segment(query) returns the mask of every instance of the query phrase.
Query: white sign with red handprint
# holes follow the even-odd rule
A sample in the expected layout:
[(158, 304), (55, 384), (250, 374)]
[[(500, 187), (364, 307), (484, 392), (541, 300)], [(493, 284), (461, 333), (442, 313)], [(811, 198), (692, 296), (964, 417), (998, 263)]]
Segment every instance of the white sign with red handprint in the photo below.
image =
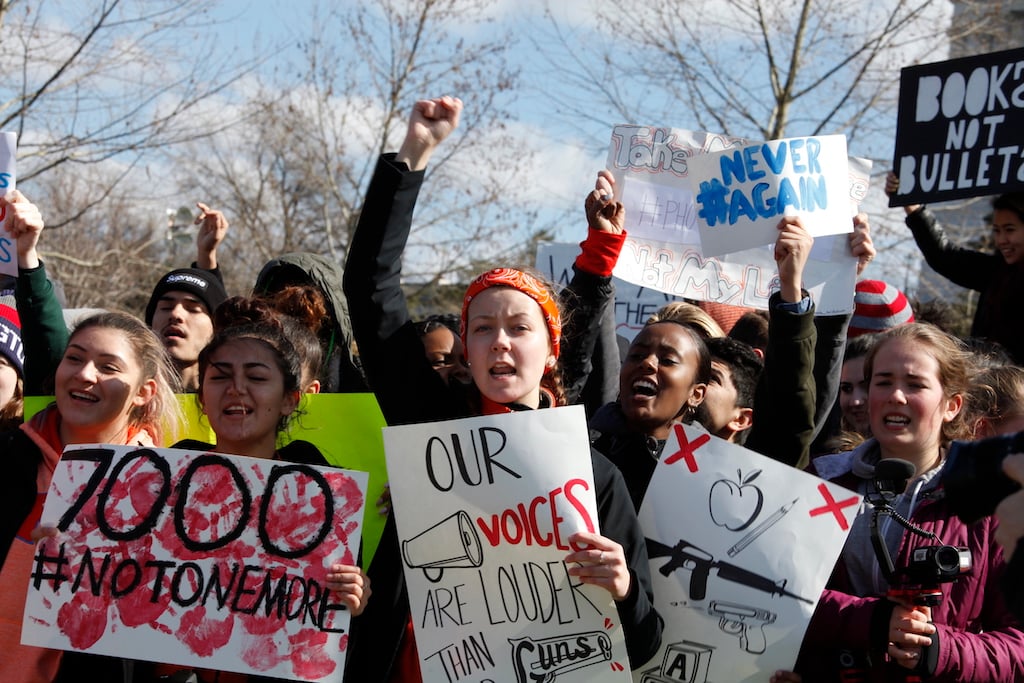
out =
[(325, 584), (327, 569), (333, 563), (355, 564), (367, 481), (366, 473), (317, 466), (184, 450), (86, 444), (67, 448), (54, 473), (41, 520), (56, 524), (60, 534), (37, 543), (21, 638), (25, 644), (306, 681), (338, 680), (343, 670), (351, 615)]

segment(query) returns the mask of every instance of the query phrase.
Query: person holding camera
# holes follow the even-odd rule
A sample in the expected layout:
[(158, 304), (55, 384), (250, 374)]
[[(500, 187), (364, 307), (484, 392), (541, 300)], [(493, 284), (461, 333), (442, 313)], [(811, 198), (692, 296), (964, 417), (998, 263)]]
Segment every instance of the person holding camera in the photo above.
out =
[[(1024, 488), (1002, 500), (996, 509), (995, 515), (1001, 525), (996, 532), (996, 539), (1002, 547), (1007, 558), (1011, 558), (1018, 547), (1019, 542), (1024, 536)], [(1024, 485), (1024, 453), (1018, 453), (1009, 456), (1004, 460), (1002, 465), (1004, 473), (1019, 484)], [(1024, 580), (1024, 576), (1014, 577), (1018, 580)]]
[[(818, 457), (811, 466), (817, 475), (865, 495), (877, 505), (881, 499), (895, 514), (861, 514), (854, 520), (847, 543), (807, 631), (796, 669), (808, 681), (851, 680), (878, 681), (931, 680), (935, 681), (1024, 681), (1024, 634), (998, 586), (1007, 567), (995, 537), (996, 521), (991, 515), (969, 526), (957, 518), (944, 494), (940, 478), (951, 440), (971, 438), (963, 409), (969, 376), (969, 355), (960, 342), (929, 324), (910, 323), (881, 334), (865, 359), (865, 377), (868, 381), (868, 417), (873, 437), (852, 451)], [(879, 462), (889, 459), (901, 460), (910, 484), (887, 482)], [(969, 552), (973, 567), (966, 567), (964, 548)], [(941, 560), (950, 553), (955, 558), (951, 566)], [(898, 521), (897, 514), (909, 522), (910, 530)]]

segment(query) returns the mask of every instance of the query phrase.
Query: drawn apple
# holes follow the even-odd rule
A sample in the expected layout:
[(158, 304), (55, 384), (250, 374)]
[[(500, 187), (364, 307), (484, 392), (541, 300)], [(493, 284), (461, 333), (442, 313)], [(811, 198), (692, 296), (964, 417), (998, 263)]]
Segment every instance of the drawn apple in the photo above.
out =
[(760, 470), (755, 470), (744, 478), (738, 469), (736, 482), (725, 478), (718, 480), (712, 485), (709, 495), (709, 508), (712, 521), (718, 526), (723, 526), (732, 531), (743, 531), (759, 516), (763, 502), (763, 493), (757, 486), (750, 484), (760, 475)]

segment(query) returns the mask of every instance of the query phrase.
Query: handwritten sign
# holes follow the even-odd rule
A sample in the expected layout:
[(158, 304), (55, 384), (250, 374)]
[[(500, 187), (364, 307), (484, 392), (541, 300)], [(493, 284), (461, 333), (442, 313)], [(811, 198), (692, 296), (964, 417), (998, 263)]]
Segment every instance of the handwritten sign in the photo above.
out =
[(696, 205), (702, 252), (705, 256), (715, 256), (773, 243), (777, 236), (777, 224), (783, 216), (801, 216), (806, 229), (814, 236), (852, 232), (847, 195), (847, 157), (845, 136), (833, 135), (771, 141), (694, 157), (689, 160), (689, 178)]
[(1024, 147), (1021, 142), (1020, 131), (1024, 125), (1024, 47), (1010, 50), (903, 68), (901, 72), (894, 167), (900, 179), (899, 192), (889, 200), (891, 206), (943, 201), (975, 196), (992, 195), (1024, 188)]
[(652, 667), (638, 673), (637, 680), (700, 683), (709, 681), (764, 682), (777, 669), (792, 670), (810, 617), (844, 543), (850, 523), (859, 510), (859, 495), (710, 435), (698, 427), (676, 425), (651, 480), (639, 516), (647, 538), (656, 606), (665, 621), (662, 647)]
[[(13, 132), (0, 132), (0, 196), (4, 195), (9, 191), (15, 189), (16, 181), (16, 146), (17, 134)], [(0, 231), (0, 275), (10, 275), (16, 277), (18, 273), (17, 260), (17, 255), (14, 243), (5, 231)], [(5, 208), (0, 208), (0, 224), (6, 221), (6, 212)]]
[[(615, 291), (614, 312), (616, 323), (616, 332), (630, 341), (651, 316), (667, 303), (678, 298), (653, 289), (649, 289), (613, 276)], [(579, 244), (559, 243), (540, 243), (537, 248), (537, 258), (535, 267), (553, 282), (563, 286), (568, 285), (573, 276), (572, 266), (580, 252)]]
[(100, 445), (68, 446), (54, 472), (42, 519), (57, 522), (61, 535), (38, 543), (29, 585), (22, 635), (23, 644), (137, 658), (211, 669), (261, 674), (305, 681), (336, 680), (344, 667), (350, 613), (323, 584), (327, 566), (336, 561), (354, 564), (365, 496), (366, 474), (336, 469), (182, 450)]
[[(357, 394), (312, 394), (304, 396), (300, 407), (303, 413), (283, 436), (284, 443), (297, 439), (308, 441), (317, 446), (328, 463), (334, 466), (368, 473), (367, 498), (372, 503), (382, 494), (387, 478), (381, 429), (386, 423), (374, 395), (370, 393)], [(178, 395), (185, 420), (165, 446), (181, 439), (189, 438), (208, 443), (215, 443), (215, 436), (201, 413), (195, 394)], [(362, 566), (368, 567), (378, 545), (386, 519), (379, 514), (375, 505), (366, 505), (362, 527)], [(25, 397), (25, 420), (52, 403), (53, 397)]]
[[(627, 238), (614, 273), (618, 279), (681, 298), (767, 309), (769, 296), (778, 287), (777, 269), (771, 248), (762, 246), (713, 257), (703, 251), (697, 217), (698, 209), (691, 186), (691, 164), (699, 156), (725, 150), (742, 149), (747, 140), (704, 132), (617, 124), (614, 129), (607, 164), (616, 178), (616, 197), (625, 204)], [(817, 315), (833, 315), (853, 311), (853, 290), (856, 280), (856, 259), (849, 254), (847, 235), (818, 236), (804, 272), (804, 285), (815, 299)], [(851, 157), (846, 163), (844, 204), (848, 209), (843, 225), (850, 226), (858, 204), (867, 193), (871, 163)]]
[(563, 559), (572, 550), (567, 540), (575, 531), (599, 531), (588, 435), (582, 406), (574, 406), (383, 429), (396, 521), (423, 680), (527, 683), (540, 680), (578, 681), (629, 681), (629, 664), (616, 608), (607, 590), (582, 584), (569, 575)]

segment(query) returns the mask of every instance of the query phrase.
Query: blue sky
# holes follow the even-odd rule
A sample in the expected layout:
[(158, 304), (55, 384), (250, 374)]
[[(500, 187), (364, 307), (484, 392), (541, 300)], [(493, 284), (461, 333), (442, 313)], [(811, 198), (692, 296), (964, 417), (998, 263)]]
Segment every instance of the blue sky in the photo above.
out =
[[(591, 185), (594, 172), (603, 165), (612, 126), (623, 121), (597, 101), (588, 120), (568, 121), (552, 113), (550, 103), (544, 96), (545, 87), (558, 87), (558, 70), (540, 60), (529, 41), (545, 28), (541, 0), (524, 2), (494, 2), (489, 6), (514, 48), (510, 53), (522, 69), (524, 88), (511, 106), (515, 121), (510, 122), (522, 137), (524, 146), (538, 153), (538, 181), (531, 183), (532, 199), (545, 205), (550, 217), (576, 210), (583, 192)], [(268, 52), (280, 45), (282, 52), (268, 56), (267, 67), (271, 68), (288, 59), (300, 59), (295, 44), (309, 33), (311, 11), (315, 3), (303, 2), (288, 4), (266, 0), (224, 0), (215, 12), (225, 21), (214, 29), (221, 47), (226, 43), (242, 53), (251, 51), (255, 40)], [(591, 15), (589, 3), (572, 0), (558, 4), (558, 10), (567, 25), (580, 31), (579, 36), (586, 36)], [(893, 223), (888, 229), (899, 233), (899, 215), (885, 208), (879, 180), (869, 197), (868, 210), (878, 217), (874, 224)], [(879, 268), (892, 270), (885, 276), (904, 280), (907, 260), (915, 250), (902, 247), (894, 253), (883, 253)], [(880, 140), (866, 150), (867, 141), (850, 146), (851, 155), (871, 155), (884, 157), (892, 140)], [(696, 127), (689, 121), (642, 120), (630, 123), (665, 125), (687, 128)], [(561, 241), (577, 241), (577, 226), (569, 225), (555, 233)], [(940, 48), (934, 54), (938, 60), (945, 56)], [(334, 4), (341, 9), (352, 5)], [(939, 7), (940, 15), (949, 10)]]

